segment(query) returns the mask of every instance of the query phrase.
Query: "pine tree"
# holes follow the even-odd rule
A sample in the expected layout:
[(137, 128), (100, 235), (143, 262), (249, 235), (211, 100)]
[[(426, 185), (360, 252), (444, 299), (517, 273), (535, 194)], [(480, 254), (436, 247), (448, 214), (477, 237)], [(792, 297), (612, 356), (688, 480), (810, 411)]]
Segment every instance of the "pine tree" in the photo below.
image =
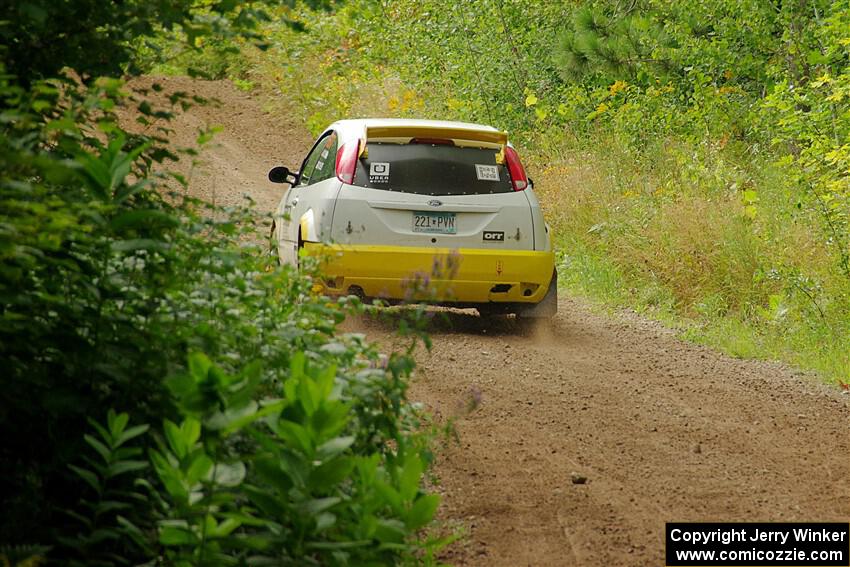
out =
[(618, 2), (585, 5), (575, 10), (568, 26), (560, 34), (555, 48), (554, 59), (565, 81), (571, 82), (583, 80), (595, 75), (607, 83), (612, 79), (628, 79), (635, 80), (643, 76), (657, 77), (670, 72), (671, 64), (665, 53), (676, 47), (676, 43), (665, 31), (658, 13), (636, 2), (625, 8)]

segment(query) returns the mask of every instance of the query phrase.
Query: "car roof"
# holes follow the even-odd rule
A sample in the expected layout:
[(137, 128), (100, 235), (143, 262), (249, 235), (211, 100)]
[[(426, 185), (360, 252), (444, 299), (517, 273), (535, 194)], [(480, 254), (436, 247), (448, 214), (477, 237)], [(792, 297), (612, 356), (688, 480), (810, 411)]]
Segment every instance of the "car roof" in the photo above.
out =
[(391, 126), (396, 127), (432, 127), (483, 131), (484, 132), (496, 132), (500, 131), (491, 126), (481, 124), (456, 121), (390, 118), (365, 118), (363, 119), (349, 119), (337, 121), (330, 125), (326, 130), (335, 130), (343, 142), (353, 139), (363, 137), (367, 127)]

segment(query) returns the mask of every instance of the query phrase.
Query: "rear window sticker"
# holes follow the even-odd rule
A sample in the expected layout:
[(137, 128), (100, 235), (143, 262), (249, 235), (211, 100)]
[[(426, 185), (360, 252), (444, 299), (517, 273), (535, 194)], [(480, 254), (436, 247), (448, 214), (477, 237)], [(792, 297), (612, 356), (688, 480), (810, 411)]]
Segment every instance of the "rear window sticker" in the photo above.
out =
[(321, 153), (321, 157), (323, 160), (327, 158), (329, 154), (329, 150), (328, 149), (324, 149)]
[(493, 181), (497, 182), (500, 181), (498, 167), (494, 165), (475, 164), (477, 179), (483, 181)]
[(325, 162), (321, 161), (317, 162), (315, 169), (318, 170), (322, 170), (324, 166)]
[(372, 162), (370, 164), (369, 179), (370, 183), (388, 183), (389, 179), (390, 163), (386, 162)]

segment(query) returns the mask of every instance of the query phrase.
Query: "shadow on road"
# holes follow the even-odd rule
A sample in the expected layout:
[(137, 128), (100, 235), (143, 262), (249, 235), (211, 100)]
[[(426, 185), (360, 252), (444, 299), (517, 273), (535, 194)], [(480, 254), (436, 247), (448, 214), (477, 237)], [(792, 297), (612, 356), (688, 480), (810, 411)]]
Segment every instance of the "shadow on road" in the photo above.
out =
[(544, 333), (551, 335), (559, 335), (559, 330), (554, 320), (521, 319), (511, 316), (479, 316), (474, 309), (428, 308), (422, 313), (417, 315), (415, 307), (392, 307), (382, 309), (375, 314), (363, 315), (357, 319), (358, 326), (366, 330), (371, 329), (393, 333), (405, 324), (421, 329), (432, 335), (451, 335), (455, 334), (495, 336), (514, 336), (531, 337)]

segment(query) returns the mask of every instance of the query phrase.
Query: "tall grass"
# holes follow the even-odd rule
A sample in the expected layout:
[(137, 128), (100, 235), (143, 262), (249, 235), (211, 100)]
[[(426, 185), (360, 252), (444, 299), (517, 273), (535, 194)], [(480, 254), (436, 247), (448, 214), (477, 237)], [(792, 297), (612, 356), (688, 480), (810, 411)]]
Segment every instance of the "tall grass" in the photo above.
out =
[(611, 306), (634, 308), (683, 328), (682, 337), (718, 348), (735, 356), (783, 360), (804, 368), (816, 370), (828, 381), (847, 381), (850, 376), (850, 311), (847, 304), (848, 285), (821, 233), (817, 220), (796, 207), (791, 177), (783, 174), (782, 167), (762, 157), (745, 164), (733, 148), (695, 148), (678, 139), (649, 149), (638, 159), (611, 134), (599, 132), (577, 144), (564, 134), (561, 145), (565, 158), (530, 147), (531, 171), (537, 170), (537, 187), (563, 256), (561, 281), (572, 291)]

